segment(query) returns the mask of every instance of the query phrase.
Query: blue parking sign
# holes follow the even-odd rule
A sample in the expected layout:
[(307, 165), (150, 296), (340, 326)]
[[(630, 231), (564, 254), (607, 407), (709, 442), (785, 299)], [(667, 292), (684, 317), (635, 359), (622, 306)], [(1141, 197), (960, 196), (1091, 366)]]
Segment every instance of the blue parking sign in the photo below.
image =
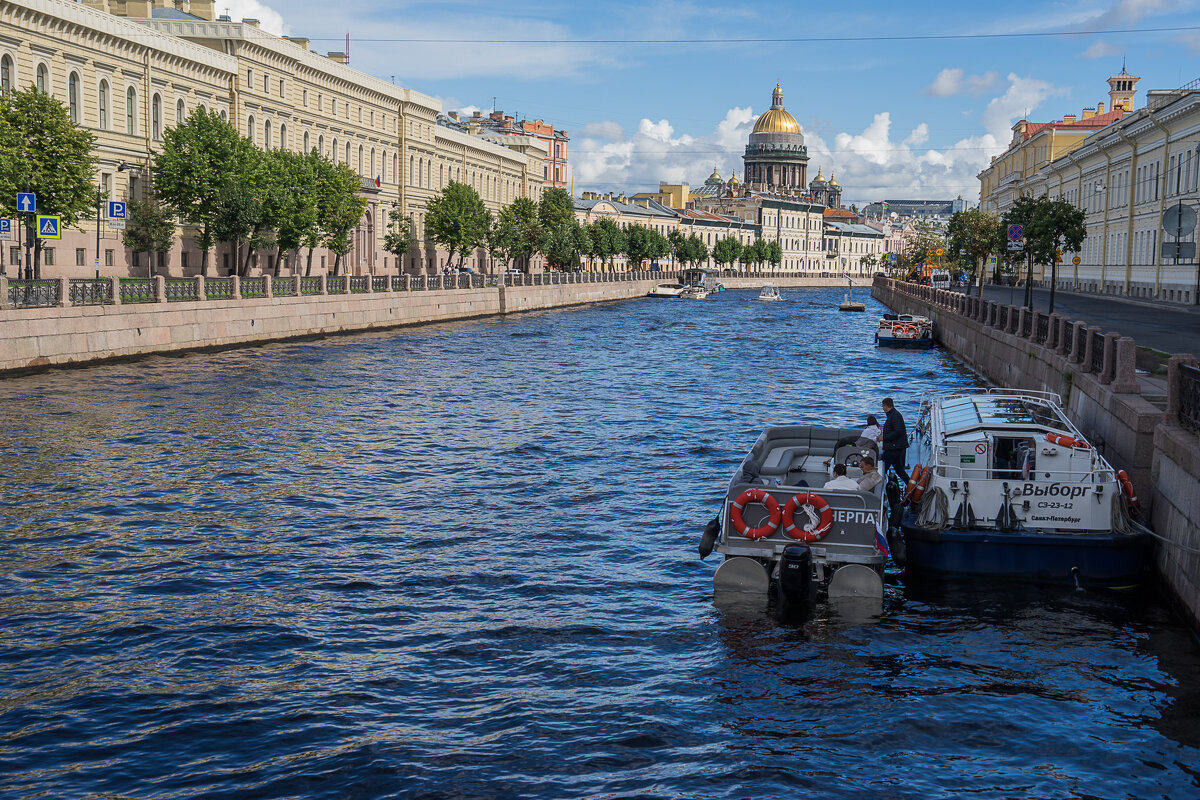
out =
[(126, 219), (126, 202), (110, 201), (108, 204), (108, 217), (112, 219)]
[(12, 233), (12, 220), (5, 218), (0, 218), (0, 233)]

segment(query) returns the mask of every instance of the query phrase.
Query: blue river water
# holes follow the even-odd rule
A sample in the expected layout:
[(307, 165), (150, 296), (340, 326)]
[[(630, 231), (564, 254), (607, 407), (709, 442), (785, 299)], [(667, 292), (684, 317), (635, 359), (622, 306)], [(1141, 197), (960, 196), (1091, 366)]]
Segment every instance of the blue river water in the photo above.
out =
[(788, 303), (751, 303), (754, 292), (729, 292), (706, 302), (644, 300), (41, 374), (0, 383), (0, 798), (1032, 798), (1200, 798), (1200, 646), (1153, 592), (1125, 595), (975, 584), (910, 585), (892, 568), (881, 614), (862, 617), (827, 608), (794, 623), (756, 606), (714, 606), (711, 579), (719, 558), (697, 559), (697, 541), (735, 466), (764, 425), (806, 421), (858, 426), (887, 394), (911, 420), (921, 393), (977, 385), (946, 353), (876, 352), (870, 336), (881, 307), (869, 300), (867, 315), (836, 313), (842, 290), (783, 290)]

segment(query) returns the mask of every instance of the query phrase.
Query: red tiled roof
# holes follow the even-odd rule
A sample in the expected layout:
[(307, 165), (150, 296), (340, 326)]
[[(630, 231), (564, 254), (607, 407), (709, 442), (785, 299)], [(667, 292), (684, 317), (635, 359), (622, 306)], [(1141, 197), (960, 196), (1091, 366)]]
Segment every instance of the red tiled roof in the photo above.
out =
[(845, 218), (852, 219), (858, 217), (855, 213), (845, 209), (826, 209), (823, 214), (824, 218)]
[(1120, 120), (1125, 113), (1124, 108), (1118, 107), (1111, 111), (1085, 119), (1080, 119), (1070, 123), (1060, 121), (1045, 123), (1027, 123), (1024, 135), (1025, 141), (1043, 130), (1049, 129), (1068, 130), (1093, 130), (1101, 128)]

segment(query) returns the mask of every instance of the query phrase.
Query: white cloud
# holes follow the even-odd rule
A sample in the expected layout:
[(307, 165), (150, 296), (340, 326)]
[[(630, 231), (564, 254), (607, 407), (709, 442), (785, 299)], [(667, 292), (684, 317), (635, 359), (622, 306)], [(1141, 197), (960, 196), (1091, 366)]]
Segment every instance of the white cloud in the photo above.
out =
[(1124, 53), (1121, 49), (1102, 40), (1096, 40), (1080, 54), (1081, 58), (1091, 60), (1115, 56)]
[(263, 30), (276, 35), (288, 35), (291, 27), (284, 24), (283, 15), (258, 0), (220, 0), (216, 6), (217, 14), (222, 15), (228, 14), (235, 21), (249, 18), (258, 19)]
[(944, 68), (938, 74), (930, 85), (923, 90), (924, 94), (940, 97), (947, 97), (961, 94), (978, 95), (986, 93), (994, 87), (999, 77), (998, 73), (991, 71), (977, 75), (965, 75), (964, 70), (960, 68)]
[(1088, 19), (1087, 24), (1098, 27), (1135, 23), (1145, 17), (1176, 12), (1187, 8), (1193, 4), (1187, 0), (1119, 0), (1110, 7)]
[(615, 141), (624, 138), (625, 132), (623, 128), (619, 123), (612, 121), (603, 121), (599, 122), (593, 122), (585, 124), (578, 132), (579, 137), (597, 139), (608, 141)]

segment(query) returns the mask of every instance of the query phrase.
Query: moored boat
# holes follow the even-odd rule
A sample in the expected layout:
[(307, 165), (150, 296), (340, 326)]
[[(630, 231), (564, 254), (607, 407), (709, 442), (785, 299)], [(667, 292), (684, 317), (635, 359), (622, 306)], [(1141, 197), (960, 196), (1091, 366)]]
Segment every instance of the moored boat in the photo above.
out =
[(683, 283), (663, 283), (655, 286), (647, 293), (647, 297), (665, 299), (675, 299), (679, 297), (681, 292), (686, 288)]
[[(862, 459), (868, 455), (876, 458), (876, 443), (859, 438), (861, 430), (816, 426), (780, 426), (763, 430), (731, 479), (718, 517), (708, 524), (699, 548), (702, 559), (714, 549), (725, 558), (713, 577), (716, 593), (768, 594), (773, 588), (778, 602), (805, 606), (822, 594), (829, 598), (850, 597), (881, 599), (883, 590), (882, 574), (889, 553), (884, 535), (888, 507), (886, 487), (880, 482), (868, 491), (855, 488), (823, 488), (836, 464), (845, 464), (851, 487), (862, 477)], [(898, 490), (893, 482), (892, 491), (898, 501)]]
[(770, 302), (775, 302), (782, 301), (783, 299), (777, 287), (772, 284), (765, 284), (762, 288), (759, 295), (756, 299), (759, 301)]
[(709, 295), (709, 290), (703, 285), (689, 285), (682, 290), (679, 295), (679, 299), (706, 299)]
[(1137, 521), (1138, 504), (1132, 483), (1123, 470), (1114, 470), (1065, 415), (1059, 396), (1046, 392), (997, 390), (924, 399), (909, 457), (915, 464), (909, 486), (912, 502), (900, 521), (905, 553), (894, 552), (909, 573), (948, 576), (973, 576), (1120, 589), (1139, 584), (1146, 573), (1151, 533)]
[(928, 349), (934, 345), (933, 321), (925, 317), (906, 314), (885, 314), (879, 321), (874, 343), (879, 346), (916, 349)]

